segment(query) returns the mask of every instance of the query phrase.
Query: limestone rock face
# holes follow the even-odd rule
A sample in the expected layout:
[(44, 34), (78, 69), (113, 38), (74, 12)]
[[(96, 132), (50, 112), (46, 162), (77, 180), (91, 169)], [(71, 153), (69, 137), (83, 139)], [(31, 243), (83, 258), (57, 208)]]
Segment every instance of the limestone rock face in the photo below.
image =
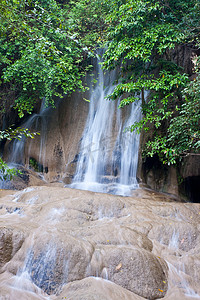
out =
[[(167, 290), (167, 285), (162, 282), (167, 280), (167, 272), (168, 268), (162, 259), (161, 261), (152, 254), (144, 250), (126, 246), (127, 247), (120, 247), (120, 248), (112, 246), (102, 247), (94, 253), (91, 263), (91, 267), (93, 270), (92, 275), (95, 276), (99, 275), (102, 277), (107, 277), (113, 282), (145, 298), (151, 299), (155, 299), (161, 297)], [(158, 285), (163, 292), (161, 293), (157, 287)]]
[(183, 198), (189, 198), (190, 200), (191, 201), (199, 203), (199, 192), (200, 172), (200, 154), (191, 154), (187, 156), (186, 156), (183, 161), (179, 168), (180, 184), (180, 189), (179, 187), (180, 193), (181, 193)]
[(125, 299), (129, 300), (150, 299), (188, 299), (192, 295), (200, 295), (199, 284), (199, 275), (200, 260), (199, 253), (200, 237), (199, 216), (200, 208), (199, 204), (186, 204), (174, 202), (172, 198), (147, 190), (137, 189), (132, 197), (124, 197), (56, 187), (42, 186), (40, 187), (30, 187), (26, 189), (0, 198), (0, 218), (1, 224), (0, 237), (0, 299), (10, 300), (21, 299), (83, 299), (88, 300), (95, 299)]
[(59, 300), (64, 299), (65, 299), (66, 294), (68, 299), (79, 300), (114, 300), (118, 299), (129, 300), (138, 300), (145, 299), (133, 293), (132, 293), (125, 289), (109, 281), (99, 278), (89, 277), (80, 281), (71, 283), (65, 286), (60, 294), (57, 299)]
[(34, 185), (40, 186), (45, 184), (46, 183), (42, 175), (36, 172), (21, 165), (16, 167), (17, 170), (21, 172), (16, 175), (18, 176), (14, 176), (13, 180), (9, 181), (1, 182), (1, 185), (3, 185), (3, 188), (6, 189), (18, 190), (22, 190), (29, 186), (36, 186)]
[[(17, 252), (21, 247), (25, 239), (25, 237), (23, 231), (7, 227), (0, 227), (0, 269), (5, 263), (9, 262), (12, 258)], [(8, 213), (14, 213), (15, 211), (10, 210), (7, 208)]]
[(184, 179), (188, 177), (195, 177), (200, 176), (200, 154), (191, 154), (186, 157), (185, 157), (181, 170), (181, 174), (183, 178)]
[[(200, 153), (196, 154), (191, 153), (184, 158), (178, 167), (166, 166), (161, 163), (156, 155), (152, 158), (146, 158), (144, 162), (142, 158), (142, 150), (147, 142), (154, 138), (155, 129), (152, 124), (148, 124), (149, 130), (141, 134), (140, 143), (139, 160), (137, 176), (140, 181), (147, 184), (151, 188), (157, 191), (172, 194), (185, 200), (195, 202), (199, 202), (199, 193), (200, 171)], [(167, 53), (167, 59), (182, 67), (184, 72), (188, 74), (191, 80), (195, 79), (196, 74), (194, 74), (194, 57), (199, 56), (200, 54), (199, 49), (194, 49), (189, 45), (177, 45), (174, 49), (170, 49)], [(157, 129), (157, 133), (162, 134), (167, 131), (167, 125), (163, 123), (162, 129)]]
[[(55, 108), (51, 108), (43, 109), (39, 114), (34, 114), (30, 117), (26, 126), (32, 131), (41, 133), (33, 139), (26, 139), (23, 146), (18, 147), (16, 143), (7, 143), (4, 150), (4, 159), (14, 161), (34, 170), (42, 172), (46, 181), (55, 181), (63, 178), (66, 183), (70, 182), (76, 168), (75, 158), (79, 150), (80, 142), (87, 118), (88, 113), (89, 103), (83, 100), (83, 95), (77, 92), (68, 97), (65, 97), (62, 101), (58, 101)], [(33, 185), (32, 181), (28, 182), (24, 177), (24, 184), (27, 186)], [(74, 169), (70, 168), (74, 163)], [(87, 98), (87, 92), (84, 96)], [(20, 187), (25, 189), (25, 186)]]

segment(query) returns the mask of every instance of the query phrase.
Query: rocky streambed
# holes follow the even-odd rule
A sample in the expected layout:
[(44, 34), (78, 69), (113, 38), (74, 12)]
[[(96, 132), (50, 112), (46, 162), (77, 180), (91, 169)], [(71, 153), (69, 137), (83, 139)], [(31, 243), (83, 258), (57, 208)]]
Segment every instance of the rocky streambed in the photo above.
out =
[(200, 299), (200, 203), (180, 203), (169, 197), (149, 190), (139, 189), (134, 192), (132, 197), (124, 197), (70, 189), (60, 187), (38, 186), (29, 188), (17, 192), (1, 191), (0, 204), (0, 300), (60, 299), (77, 300), (108, 300), (125, 299), (129, 300), (150, 299)]

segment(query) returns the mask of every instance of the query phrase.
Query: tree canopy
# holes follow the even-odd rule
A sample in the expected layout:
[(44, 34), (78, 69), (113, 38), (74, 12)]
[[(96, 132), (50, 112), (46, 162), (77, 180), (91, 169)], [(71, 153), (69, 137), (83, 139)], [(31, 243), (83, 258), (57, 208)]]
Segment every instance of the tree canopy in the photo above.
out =
[(86, 56), (83, 48), (75, 41), (68, 28), (64, 10), (60, 8), (58, 3), (54, 0), (6, 0), (1, 2), (0, 53), (0, 64), (1, 84), (4, 86), (9, 85), (9, 91), (15, 90), (15, 101), (14, 105), (18, 112), (21, 118), (25, 112), (32, 113), (35, 102), (45, 98), (46, 105), (54, 103), (55, 96), (61, 97), (66, 94), (77, 89), (84, 89), (82, 82), (82, 78), (87, 70), (87, 66), (83, 64)]

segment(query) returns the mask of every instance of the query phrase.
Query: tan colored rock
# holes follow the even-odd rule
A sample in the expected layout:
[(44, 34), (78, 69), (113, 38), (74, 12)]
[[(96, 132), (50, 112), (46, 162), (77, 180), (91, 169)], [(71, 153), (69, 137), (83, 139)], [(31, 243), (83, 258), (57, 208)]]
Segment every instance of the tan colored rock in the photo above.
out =
[[(167, 267), (163, 260), (159, 259), (152, 254), (144, 250), (139, 249), (131, 247), (125, 247), (103, 246), (96, 250), (91, 261), (91, 271), (93, 276), (103, 277), (107, 278), (111, 281), (145, 298), (151, 299), (155, 299), (161, 297), (166, 293), (167, 289), (167, 274), (168, 272)], [(163, 289), (163, 292), (158, 291)], [(164, 280), (166, 284), (163, 283)]]
[(3, 227), (0, 227), (0, 268), (3, 266), (12, 259), (12, 258), (17, 252), (21, 247), (25, 239), (25, 237), (23, 231), (19, 231), (15, 229)]
[(6, 273), (0, 275), (0, 299), (3, 300), (41, 300), (54, 299), (56, 298), (51, 298), (30, 281), (26, 274), (22, 277), (18, 276), (14, 276), (8, 272), (4, 272)]
[(131, 246), (146, 249), (146, 250), (151, 251), (153, 247), (152, 242), (143, 234), (137, 232), (137, 231), (133, 230), (128, 227), (119, 225), (116, 225), (114, 220), (113, 220), (107, 224), (102, 224), (97, 223), (98, 225), (96, 226), (85, 228), (79, 230), (79, 237), (83, 237), (88, 240), (88, 241), (94, 245), (110, 245)]
[[(200, 295), (198, 284), (199, 280), (199, 235), (200, 204), (174, 202), (172, 197), (146, 190), (137, 190), (132, 197), (124, 197), (63, 188), (56, 186), (35, 186), (0, 198), (0, 223), (5, 237), (1, 241), (3, 263), (0, 276), (0, 300), (5, 294), (8, 299), (13, 300), (14, 282), (20, 278), (20, 288), (16, 294), (22, 300), (30, 296), (30, 299), (48, 299), (45, 293), (51, 294), (49, 299), (62, 299), (62, 297), (71, 297), (71, 299), (95, 299), (95, 289), (97, 297), (104, 299), (138, 299), (139, 295), (142, 299), (170, 299), (170, 295), (176, 295), (178, 300), (186, 294), (188, 287), (195, 293)], [(92, 276), (108, 279), (103, 281), (89, 278)], [(32, 285), (39, 290), (33, 289), (31, 294)], [(22, 241), (20, 247), (18, 241)]]
[(62, 300), (66, 299), (73, 300), (114, 300), (118, 299), (129, 300), (140, 300), (144, 299), (135, 294), (130, 292), (123, 288), (109, 281), (101, 279), (102, 278), (94, 278), (90, 277), (82, 280), (65, 285), (61, 293), (57, 298), (57, 300)]

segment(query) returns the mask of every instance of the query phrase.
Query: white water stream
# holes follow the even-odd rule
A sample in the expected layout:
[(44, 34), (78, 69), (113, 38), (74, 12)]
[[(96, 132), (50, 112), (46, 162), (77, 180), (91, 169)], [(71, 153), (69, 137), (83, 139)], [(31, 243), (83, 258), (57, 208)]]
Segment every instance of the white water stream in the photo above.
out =
[[(31, 130), (33, 127), (35, 131), (40, 133), (40, 145), (39, 160), (39, 164), (43, 165), (43, 163), (45, 159), (45, 151), (46, 153), (45, 144), (45, 135), (47, 131), (48, 123), (47, 125), (47, 120), (48, 112), (51, 108), (45, 106), (45, 99), (44, 99), (41, 105), (40, 111), (38, 114), (34, 114), (20, 127), (25, 128)], [(25, 144), (28, 140), (28, 151), (28, 153), (32, 145), (32, 140), (28, 139), (27, 141), (27, 139), (23, 136), (21, 140), (15, 140), (12, 145), (12, 147), (9, 158), (9, 162), (11, 163), (24, 164), (24, 152)]]
[(119, 103), (111, 101), (105, 99), (108, 95), (112, 93), (114, 89), (114, 82), (116, 78), (116, 70), (105, 74), (101, 68), (101, 61), (96, 63), (96, 67), (98, 75), (97, 82), (91, 93), (90, 100), (89, 112), (82, 139), (75, 177), (70, 187), (99, 192), (117, 194), (127, 196), (131, 195), (131, 190), (138, 187), (136, 176), (138, 159), (139, 137), (137, 133), (124, 132), (125, 129), (141, 118), (140, 104), (139, 101), (129, 106), (129, 111), (126, 116), (122, 116), (122, 112), (116, 107)]
[[(28, 118), (26, 122), (21, 125), (21, 128), (25, 128), (31, 131), (37, 132), (41, 135), (39, 136), (40, 142), (38, 160), (38, 165), (39, 169), (38, 171), (42, 172), (43, 164), (45, 160), (46, 150), (46, 135), (48, 124), (48, 113), (51, 108), (45, 106), (45, 98), (41, 105), (40, 110), (38, 114), (34, 114)], [(13, 142), (9, 145), (8, 166), (10, 168), (17, 168), (23, 165), (29, 166), (30, 164), (30, 157), (29, 153), (35, 141), (36, 137), (33, 139), (28, 138), (28, 140), (24, 135), (20, 140), (16, 139), (12, 141)], [(0, 180), (0, 188), (9, 189), (10, 187), (10, 180)], [(25, 160), (27, 156), (29, 159), (28, 161)], [(27, 151), (27, 155), (25, 155), (25, 151)], [(41, 178), (43, 177), (40, 173)]]

